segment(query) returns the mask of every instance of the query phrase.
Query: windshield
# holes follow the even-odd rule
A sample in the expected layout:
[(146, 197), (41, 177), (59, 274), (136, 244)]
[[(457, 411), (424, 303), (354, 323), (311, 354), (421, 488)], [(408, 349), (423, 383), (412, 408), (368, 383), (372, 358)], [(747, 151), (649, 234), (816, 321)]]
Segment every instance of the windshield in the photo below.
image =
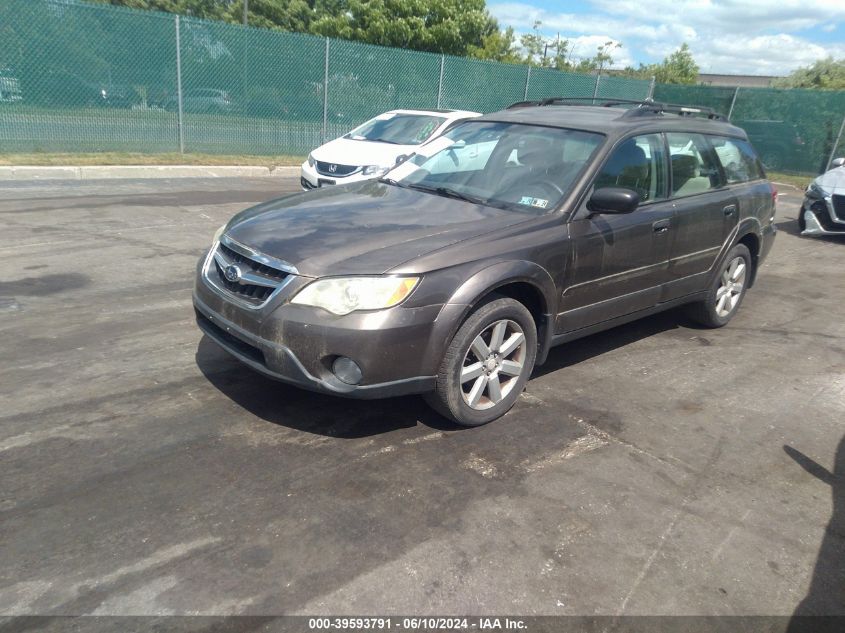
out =
[(438, 127), (446, 120), (442, 117), (425, 115), (394, 113), (386, 113), (368, 121), (347, 134), (345, 138), (356, 140), (363, 140), (405, 145), (418, 145), (429, 139)]
[(569, 191), (572, 185), (604, 138), (601, 134), (573, 130), (497, 122), (466, 122), (421, 148), (413, 158), (388, 173), (384, 180), (395, 185), (422, 190), (435, 194), (518, 211), (539, 214), (552, 211)]

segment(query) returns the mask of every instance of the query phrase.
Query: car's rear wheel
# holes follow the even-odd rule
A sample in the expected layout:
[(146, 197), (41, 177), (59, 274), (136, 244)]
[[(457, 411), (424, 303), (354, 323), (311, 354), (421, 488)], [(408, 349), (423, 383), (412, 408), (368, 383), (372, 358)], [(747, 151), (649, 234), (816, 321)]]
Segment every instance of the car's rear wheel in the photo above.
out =
[(690, 317), (699, 323), (708, 327), (715, 328), (724, 326), (731, 320), (738, 310), (747, 289), (748, 282), (751, 278), (751, 257), (750, 252), (744, 244), (737, 244), (729, 252), (722, 263), (720, 273), (712, 283), (704, 300), (690, 305), (689, 310)]
[(537, 348), (537, 335), (535, 322), (530, 312), (519, 302), (509, 298), (494, 298), (471, 313), (452, 339), (439, 368), (435, 391), (425, 397), (428, 403), (445, 416), (463, 426), (478, 426), (499, 418), (512, 408), (523, 389), (533, 369)]

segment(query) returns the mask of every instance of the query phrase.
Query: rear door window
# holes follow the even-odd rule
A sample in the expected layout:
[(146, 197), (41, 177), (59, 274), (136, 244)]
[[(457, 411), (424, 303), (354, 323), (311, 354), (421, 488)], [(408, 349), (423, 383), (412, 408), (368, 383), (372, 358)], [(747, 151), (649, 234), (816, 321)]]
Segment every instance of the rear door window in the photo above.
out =
[(763, 168), (758, 157), (749, 142), (740, 139), (724, 137), (709, 137), (725, 173), (728, 185), (764, 178)]
[(703, 193), (721, 186), (721, 174), (716, 158), (704, 136), (700, 134), (683, 133), (667, 133), (666, 137), (668, 142), (672, 175), (672, 189), (673, 197), (681, 197)]

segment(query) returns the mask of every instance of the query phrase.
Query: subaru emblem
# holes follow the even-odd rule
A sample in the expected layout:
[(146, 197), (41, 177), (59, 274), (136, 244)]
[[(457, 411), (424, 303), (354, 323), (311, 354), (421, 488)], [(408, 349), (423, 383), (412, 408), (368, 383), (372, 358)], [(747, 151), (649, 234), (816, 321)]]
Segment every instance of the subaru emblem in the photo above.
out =
[(242, 277), (242, 273), (239, 267), (235, 265), (230, 265), (224, 270), (224, 275), (227, 281), (234, 283), (239, 281)]

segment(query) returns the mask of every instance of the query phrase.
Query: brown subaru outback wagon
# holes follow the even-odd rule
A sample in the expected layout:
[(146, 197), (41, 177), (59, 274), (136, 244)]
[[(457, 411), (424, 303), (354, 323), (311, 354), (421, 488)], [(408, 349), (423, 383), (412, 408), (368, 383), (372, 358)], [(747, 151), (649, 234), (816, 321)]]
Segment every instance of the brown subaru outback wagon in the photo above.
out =
[(194, 299), (198, 324), (203, 332), (252, 369), (303, 388), (349, 397), (374, 398), (420, 393), (442, 414), (463, 425), (479, 425), (500, 417), (513, 406), (535, 367), (545, 361), (550, 347), (681, 304), (688, 304), (692, 317), (710, 328), (724, 326), (736, 313), (774, 239), (775, 192), (744, 132), (710, 110), (646, 102), (579, 105), (566, 98), (523, 103), (458, 125), (421, 154), (411, 157), (380, 179), (285, 196), (241, 212), (220, 229), (198, 265)]

